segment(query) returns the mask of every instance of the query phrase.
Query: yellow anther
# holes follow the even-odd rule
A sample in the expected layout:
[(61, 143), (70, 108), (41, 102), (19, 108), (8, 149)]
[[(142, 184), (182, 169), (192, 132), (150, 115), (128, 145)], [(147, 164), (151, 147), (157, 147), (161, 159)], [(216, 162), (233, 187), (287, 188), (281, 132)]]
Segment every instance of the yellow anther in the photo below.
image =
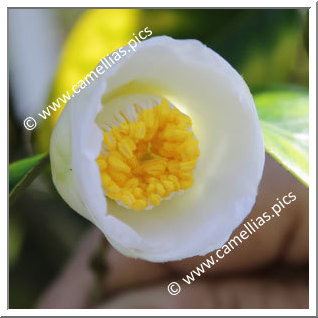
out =
[(114, 200), (119, 200), (123, 197), (122, 196), (121, 192), (114, 193), (112, 192), (107, 192), (107, 197)]
[(138, 143), (138, 147), (136, 151), (135, 150), (135, 155), (137, 159), (142, 159), (145, 155), (146, 154), (147, 154), (149, 147), (149, 146), (148, 142), (142, 141)]
[(102, 171), (106, 169), (108, 165), (107, 164), (106, 160), (102, 158), (98, 158), (96, 161), (100, 169), (101, 171), (102, 169)]
[(134, 156), (134, 153), (133, 153), (136, 148), (136, 147), (135, 143), (130, 139), (132, 138), (126, 137), (118, 143), (118, 149), (122, 155), (123, 155), (127, 158), (130, 158)]
[(118, 141), (122, 139), (125, 135), (122, 133), (120, 128), (115, 126), (114, 128), (113, 126), (112, 133), (113, 137)]
[(150, 200), (150, 204), (156, 206), (158, 206), (159, 205), (161, 201), (161, 197), (157, 194), (152, 194), (149, 196)]
[(135, 199), (131, 192), (127, 191), (125, 191), (122, 196), (121, 198), (123, 203), (127, 206), (130, 207), (133, 205), (136, 200)]
[(177, 129), (171, 125), (173, 127), (170, 127), (163, 132), (162, 135), (164, 139), (174, 142), (181, 142), (185, 140), (191, 134), (189, 131), (180, 129)]
[(154, 177), (150, 177), (146, 178), (147, 183), (151, 184), (149, 183), (151, 183), (155, 184), (161, 181), (158, 181), (160, 180)]
[(156, 189), (156, 193), (160, 195), (162, 198), (166, 193), (164, 186), (160, 183), (158, 183), (155, 185)]
[(156, 111), (159, 118), (159, 128), (164, 127), (166, 126), (166, 122), (170, 111), (171, 110), (168, 103), (166, 99), (162, 99), (161, 105), (159, 106), (154, 107), (154, 108)]
[(189, 161), (185, 161), (180, 163), (180, 169), (183, 171), (193, 171), (196, 165), (196, 160), (193, 160)]
[(107, 186), (107, 192), (110, 193), (115, 194), (120, 192), (120, 188), (115, 182), (111, 182), (110, 185)]
[(163, 150), (170, 152), (176, 152), (178, 147), (180, 146), (180, 144), (176, 142), (164, 142), (162, 148), (163, 146)]
[(167, 165), (167, 161), (164, 159), (161, 158), (159, 159), (146, 160), (142, 165), (142, 171), (147, 174), (155, 176), (159, 176), (165, 172)]
[(127, 134), (128, 136), (130, 129), (129, 124), (127, 122), (123, 122), (125, 123), (120, 124), (120, 132), (126, 135)]
[(109, 161), (109, 163), (110, 167), (119, 171), (125, 172), (126, 173), (130, 173), (131, 170), (129, 166), (123, 161), (118, 157), (116, 156), (110, 156)]
[(139, 211), (143, 210), (147, 207), (147, 203), (146, 200), (137, 200), (133, 203), (132, 207), (134, 210)]
[(143, 192), (143, 190), (141, 188), (137, 187), (133, 190), (135, 191), (133, 192), (135, 197), (138, 199), (140, 199), (144, 197)]
[(140, 139), (140, 140), (144, 138), (145, 136), (146, 131), (146, 127), (144, 122), (138, 122), (135, 127), (134, 135), (136, 139)]
[(198, 144), (198, 140), (194, 139), (190, 139), (192, 140), (189, 140), (180, 147), (182, 157), (186, 160), (192, 158), (197, 158), (199, 155)]
[(187, 179), (191, 178), (193, 174), (192, 171), (181, 171), (177, 174), (179, 178), (183, 179)]
[(111, 132), (108, 132), (104, 133), (103, 137), (103, 141), (106, 146), (111, 149), (116, 147), (116, 141), (112, 133)]
[(109, 175), (108, 175), (104, 173), (101, 176), (101, 180), (103, 187), (107, 188), (110, 184), (111, 186), (112, 180)]
[(191, 118), (183, 114), (181, 114), (178, 116), (177, 123), (178, 128), (187, 130), (191, 128), (192, 124)]
[(180, 171), (180, 162), (175, 160), (171, 160), (173, 161), (168, 162), (168, 171), (172, 174), (174, 175)]
[(167, 179), (173, 182), (177, 182), (178, 180), (178, 178), (174, 175), (169, 175), (168, 174)]
[(156, 188), (155, 183), (151, 183), (147, 188), (147, 194), (149, 195), (155, 192), (156, 190)]
[(173, 182), (168, 180), (164, 180), (162, 183), (166, 190), (166, 191), (170, 193), (173, 192), (175, 187), (174, 188), (174, 184)]
[(155, 120), (154, 111), (151, 109), (146, 109), (140, 114), (138, 115), (139, 119), (143, 121), (147, 127), (153, 127), (155, 124)]
[(128, 180), (129, 176), (129, 175), (123, 172), (116, 170), (110, 169), (108, 172), (110, 176), (117, 184), (121, 186), (121, 187), (125, 185)]
[(135, 188), (137, 187), (139, 183), (139, 179), (137, 178), (132, 178), (130, 179), (129, 179), (125, 185), (126, 188)]
[(175, 191), (179, 191), (181, 187), (179, 181), (179, 179), (174, 175), (169, 175), (168, 177), (168, 181), (169, 179), (172, 183), (173, 182), (175, 190)]
[(114, 120), (125, 119), (117, 126), (112, 126), (110, 131), (105, 132), (103, 138), (104, 147), (96, 161), (99, 167), (101, 175), (101, 181), (105, 195), (114, 200), (119, 201), (126, 207), (136, 211), (141, 211), (160, 204), (162, 199), (170, 197), (173, 193), (190, 188), (194, 182), (193, 173), (199, 154), (198, 142), (191, 131), (191, 119), (175, 108), (169, 106), (168, 100), (162, 99), (161, 103), (151, 109), (142, 109), (139, 105), (135, 105), (138, 120), (132, 120), (123, 112)]
[(195, 178), (191, 177), (186, 179), (182, 179), (181, 178), (180, 183), (181, 188), (185, 190), (191, 187), (194, 181), (194, 179)]
[(180, 115), (180, 112), (176, 109), (171, 109), (173, 110), (169, 110), (171, 111), (169, 112), (167, 120), (170, 122), (176, 122), (178, 119)]

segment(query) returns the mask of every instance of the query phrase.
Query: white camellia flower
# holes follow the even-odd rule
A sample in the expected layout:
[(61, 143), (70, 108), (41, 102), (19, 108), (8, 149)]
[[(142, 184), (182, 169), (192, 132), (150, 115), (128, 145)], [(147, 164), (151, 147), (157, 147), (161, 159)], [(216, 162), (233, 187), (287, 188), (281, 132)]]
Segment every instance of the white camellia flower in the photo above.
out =
[(135, 52), (131, 52), (121, 59), (95, 81), (71, 99), (63, 111), (51, 137), (50, 151), (53, 180), (58, 192), (73, 209), (96, 225), (116, 249), (125, 255), (155, 262), (177, 260), (207, 253), (221, 247), (229, 238), (234, 229), (239, 226), (252, 209), (263, 170), (265, 153), (260, 125), (252, 96), (242, 77), (219, 55), (198, 41), (194, 40), (177, 40), (164, 36), (160, 36), (140, 42)]

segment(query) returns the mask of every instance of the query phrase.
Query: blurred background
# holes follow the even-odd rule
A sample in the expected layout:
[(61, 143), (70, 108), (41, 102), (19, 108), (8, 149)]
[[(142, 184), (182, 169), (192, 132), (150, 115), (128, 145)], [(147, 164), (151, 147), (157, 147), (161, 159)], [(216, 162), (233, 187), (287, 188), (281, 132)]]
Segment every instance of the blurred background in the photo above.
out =
[[(147, 27), (153, 32), (152, 36), (165, 34), (180, 39), (194, 38), (201, 41), (224, 57), (244, 78), (253, 92), (264, 86), (290, 84), (308, 88), (308, 9), (239, 9), (235, 10), (207, 9), (202, 10), (186, 9), (101, 9), (95, 10), (73, 9), (9, 9), (9, 163), (14, 161), (48, 149), (49, 137), (59, 113), (42, 123), (31, 133), (22, 126), (24, 118), (35, 115), (63, 93), (97, 65), (99, 59), (128, 42), (136, 32)], [(32, 184), (10, 209), (9, 216), (9, 308), (35, 308), (39, 298), (57, 276), (63, 269), (82, 236), (91, 226), (88, 222), (72, 211), (60, 198), (50, 180), (50, 172), (46, 171), (38, 178)], [(305, 273), (304, 280), (308, 279)]]

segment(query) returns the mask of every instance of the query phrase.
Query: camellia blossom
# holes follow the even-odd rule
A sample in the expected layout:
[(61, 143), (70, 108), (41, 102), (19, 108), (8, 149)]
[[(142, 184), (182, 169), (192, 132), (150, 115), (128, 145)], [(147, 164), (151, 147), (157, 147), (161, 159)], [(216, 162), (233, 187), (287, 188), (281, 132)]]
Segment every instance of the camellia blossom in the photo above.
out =
[(263, 170), (265, 153), (260, 125), (252, 96), (244, 80), (225, 60), (212, 50), (196, 40), (177, 40), (161, 35), (139, 43), (136, 51), (126, 55), (96, 80), (69, 101), (55, 127), (51, 138), (50, 151), (53, 180), (58, 192), (73, 209), (96, 225), (116, 249), (125, 255), (155, 262), (171, 261), (208, 253), (222, 246), (250, 212), (254, 204)]

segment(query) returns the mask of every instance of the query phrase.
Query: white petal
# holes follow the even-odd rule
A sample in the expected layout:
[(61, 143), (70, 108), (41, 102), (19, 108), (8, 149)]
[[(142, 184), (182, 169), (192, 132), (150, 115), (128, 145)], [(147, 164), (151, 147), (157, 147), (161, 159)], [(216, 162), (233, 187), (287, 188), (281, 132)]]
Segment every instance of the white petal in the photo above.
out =
[[(76, 196), (70, 192), (63, 196), (75, 210), (83, 214), (82, 207), (70, 202), (75, 198), (82, 200), (88, 216), (105, 234), (116, 248), (124, 254), (153, 261), (167, 261), (205, 254), (223, 245), (237, 226), (242, 222), (253, 206), (264, 165), (264, 147), (259, 122), (252, 97), (243, 79), (227, 62), (209, 48), (194, 40), (176, 40), (166, 37), (157, 37), (140, 43), (136, 52), (126, 56), (110, 69), (100, 81), (106, 81), (107, 85), (103, 99), (103, 106), (112, 108), (116, 112), (116, 99), (121, 101), (121, 105), (133, 103), (137, 95), (158, 96), (165, 97), (181, 110), (192, 118), (194, 134), (199, 138), (200, 156), (194, 185), (182, 195), (163, 202), (151, 211), (138, 212), (130, 211), (120, 206), (112, 200), (108, 200), (108, 214), (106, 217), (106, 205), (103, 201), (97, 165), (94, 161), (100, 148), (89, 137), (100, 141), (100, 133), (92, 120), (100, 108), (101, 91), (94, 85), (90, 87), (88, 92), (82, 92), (73, 102), (72, 116), (64, 115), (70, 105), (63, 112), (62, 117), (70, 116), (69, 123), (72, 127), (72, 157), (76, 153), (77, 159), (72, 159), (73, 171), (76, 176)], [(67, 186), (60, 186), (55, 182), (61, 194)]]
[(98, 168), (95, 163), (95, 159), (98, 155), (102, 139), (102, 133), (94, 121), (97, 113), (102, 109), (101, 97), (105, 89), (105, 81), (101, 80), (88, 87), (78, 95), (73, 96), (63, 111), (55, 127), (51, 137), (50, 148), (51, 166), (54, 184), (63, 198), (72, 208), (91, 221), (94, 222), (96, 218), (95, 214), (99, 212), (104, 214), (106, 209), (106, 200), (103, 195), (100, 182), (100, 177)]

